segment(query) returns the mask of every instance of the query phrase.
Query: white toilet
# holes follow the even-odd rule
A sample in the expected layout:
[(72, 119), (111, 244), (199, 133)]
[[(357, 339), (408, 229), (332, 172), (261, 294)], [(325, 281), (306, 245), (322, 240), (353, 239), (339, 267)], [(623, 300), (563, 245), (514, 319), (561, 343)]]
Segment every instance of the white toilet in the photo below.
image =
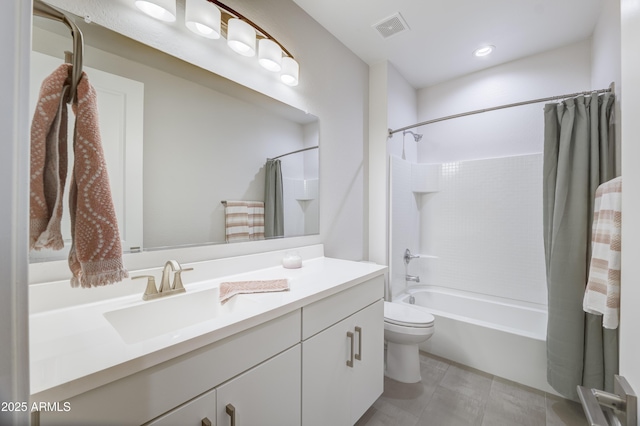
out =
[(434, 316), (416, 307), (402, 303), (395, 303), (384, 301), (384, 338), (387, 343), (387, 350), (385, 376), (403, 383), (415, 383), (421, 381), (419, 354), (419, 344), (429, 339), (434, 332)]

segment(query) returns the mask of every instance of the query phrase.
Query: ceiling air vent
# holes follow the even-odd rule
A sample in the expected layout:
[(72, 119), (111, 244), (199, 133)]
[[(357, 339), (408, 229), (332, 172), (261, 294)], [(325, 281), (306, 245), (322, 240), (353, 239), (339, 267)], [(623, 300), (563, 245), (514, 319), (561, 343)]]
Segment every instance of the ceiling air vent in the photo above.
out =
[(406, 22), (399, 12), (396, 13), (373, 25), (373, 28), (375, 28), (383, 38), (387, 39), (388, 38), (404, 31), (408, 30), (409, 28)]

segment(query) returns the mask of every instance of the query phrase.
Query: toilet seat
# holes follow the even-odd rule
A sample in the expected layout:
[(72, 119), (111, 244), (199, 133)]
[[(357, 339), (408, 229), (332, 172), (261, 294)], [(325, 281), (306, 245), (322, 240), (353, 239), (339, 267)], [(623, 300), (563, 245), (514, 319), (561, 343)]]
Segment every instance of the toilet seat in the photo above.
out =
[(384, 301), (384, 321), (390, 324), (407, 327), (426, 328), (433, 327), (435, 318), (430, 314), (418, 308), (402, 303), (395, 303)]

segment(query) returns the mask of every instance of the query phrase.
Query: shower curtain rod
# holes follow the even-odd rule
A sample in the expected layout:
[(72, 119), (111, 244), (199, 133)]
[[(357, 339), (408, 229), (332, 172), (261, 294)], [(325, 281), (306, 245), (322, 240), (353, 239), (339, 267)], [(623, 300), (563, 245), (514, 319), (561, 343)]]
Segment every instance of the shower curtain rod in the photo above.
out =
[(390, 138), (393, 134), (425, 125), (456, 118), (482, 113), (502, 109), (531, 104), (568, 98), (584, 95), (588, 95), (609, 92), (615, 92), (613, 81), (608, 88), (562, 95), (514, 103), (483, 109), (466, 112), (434, 119), (425, 121), (412, 125), (392, 130), (393, 129), (388, 129), (388, 135)]
[(277, 156), (277, 157), (269, 158), (266, 160), (273, 160), (286, 156), (297, 153), (313, 149), (317, 149), (319, 147), (317, 146), (312, 146), (314, 147), (310, 147), (294, 151)]

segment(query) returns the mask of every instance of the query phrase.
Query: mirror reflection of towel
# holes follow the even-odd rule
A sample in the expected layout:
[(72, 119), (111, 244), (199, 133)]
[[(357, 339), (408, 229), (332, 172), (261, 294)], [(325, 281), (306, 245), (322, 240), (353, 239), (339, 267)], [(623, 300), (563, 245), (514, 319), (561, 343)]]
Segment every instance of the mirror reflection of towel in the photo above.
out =
[(622, 176), (598, 186), (594, 206), (594, 217), (592, 229), (592, 256), (589, 271), (589, 277), (583, 301), (583, 308), (585, 312), (603, 316), (603, 328), (616, 329), (619, 323), (621, 250), (621, 220)]
[(225, 208), (225, 228), (226, 242), (235, 242), (259, 240), (264, 239), (264, 203), (260, 201), (227, 201)]

